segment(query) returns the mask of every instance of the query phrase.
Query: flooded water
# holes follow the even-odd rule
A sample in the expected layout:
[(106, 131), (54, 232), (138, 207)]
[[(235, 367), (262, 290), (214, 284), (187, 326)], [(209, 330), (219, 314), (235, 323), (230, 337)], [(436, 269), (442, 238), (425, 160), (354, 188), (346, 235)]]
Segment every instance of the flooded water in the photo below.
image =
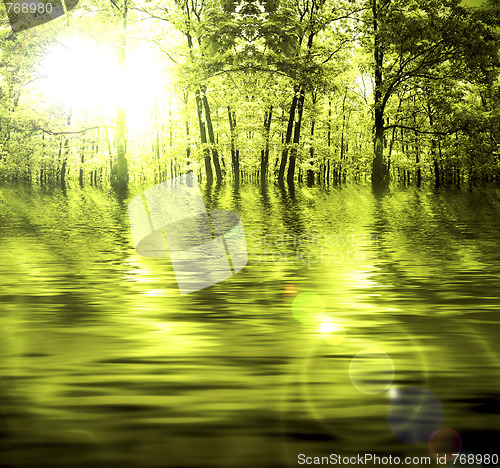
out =
[[(249, 467), (257, 468), (286, 467), (367, 454), (402, 458), (448, 454), (447, 467), (453, 452), (483, 456), (467, 466), (497, 466), (499, 460), (483, 458), (500, 452), (500, 188), (436, 192), (404, 188), (376, 198), (368, 187), (354, 186), (328, 189), (297, 187), (294, 193), (274, 187), (245, 186), (204, 189), (206, 208), (238, 211), (243, 221), (250, 261), (242, 271), (220, 284), (181, 296), (169, 259), (141, 257), (135, 252), (128, 223), (127, 202), (142, 190), (134, 189), (124, 201), (97, 189), (45, 189), (15, 186), (0, 187), (1, 303), (0, 382), (1, 428), (0, 465), (4, 467), (138, 467)], [(365, 465), (387, 465), (375, 459)]]

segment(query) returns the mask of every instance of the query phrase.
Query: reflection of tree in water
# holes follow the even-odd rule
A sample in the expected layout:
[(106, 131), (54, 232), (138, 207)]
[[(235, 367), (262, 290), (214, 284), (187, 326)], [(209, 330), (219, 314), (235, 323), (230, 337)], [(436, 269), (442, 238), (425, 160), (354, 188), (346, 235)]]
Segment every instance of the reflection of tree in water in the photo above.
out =
[[(2, 296), (5, 313), (0, 324), (10, 342), (0, 350), (6, 367), (21, 362), (19, 377), (1, 379), (2, 409), (13, 449), (21, 460), (29, 444), (37, 442), (54, 460), (67, 452), (75, 457), (75, 443), (90, 455), (108, 460), (117, 452), (145, 463), (148, 457), (165, 455), (165, 439), (169, 439), (176, 460), (185, 455), (181, 447), (196, 438), (201, 444), (227, 446), (236, 432), (244, 455), (259, 449), (263, 442), (271, 453), (278, 439), (295, 458), (299, 448), (317, 453), (367, 450), (394, 453), (408, 448), (389, 441), (384, 404), (368, 416), (352, 417), (376, 401), (354, 391), (344, 368), (349, 364), (353, 336), (371, 343), (390, 342), (398, 384), (419, 385), (427, 382), (442, 402), (447, 420), (453, 423), (470, 450), (489, 452), (497, 434), (497, 367), (486, 347), (498, 334), (493, 321), (499, 288), (498, 201), (485, 209), (484, 194), (434, 195), (407, 192), (362, 200), (373, 209), (366, 217), (359, 203), (341, 205), (359, 195), (359, 190), (334, 192), (326, 200), (340, 219), (358, 232), (367, 229), (380, 238), (377, 246), (372, 245), (375, 289), (356, 283), (349, 289), (334, 291), (336, 278), (350, 273), (351, 266), (324, 266), (313, 271), (300, 265), (268, 262), (250, 266), (221, 284), (180, 297), (167, 260), (138, 257), (129, 239), (126, 200), (104, 196), (98, 190), (47, 192), (17, 188), (0, 190), (7, 209), (0, 210)], [(248, 228), (271, 234), (305, 235), (311, 215), (324, 215), (322, 200), (279, 188), (258, 188), (245, 184), (206, 195), (207, 208), (236, 209)], [(300, 277), (317, 286), (327, 309), (357, 322), (340, 346), (303, 332), (281, 297), (283, 283)], [(298, 351), (308, 350), (313, 340), (322, 340), (307, 372), (285, 389), (291, 367), (301, 373), (295, 361)], [(441, 317), (432, 306), (448, 304), (450, 312), (460, 304), (451, 294), (470, 294), (469, 313), (475, 320), (472, 328), (464, 315)], [(432, 379), (426, 382), (409, 338), (415, 338), (431, 365)], [(425, 267), (441, 260), (442, 275), (416, 274), (408, 266), (420, 258)], [(309, 394), (328, 427), (308, 412), (299, 384), (310, 383)], [(271, 454), (258, 466), (284, 465)], [(470, 254), (456, 264), (461, 247)], [(324, 226), (340, 226), (324, 216)], [(286, 391), (290, 405), (281, 412)], [(21, 326), (6, 328), (13, 317)], [(114, 450), (102, 442), (112, 439)], [(367, 302), (377, 307), (362, 308)]]
[(285, 235), (288, 234), (300, 237), (305, 231), (305, 227), (302, 219), (300, 203), (296, 195), (294, 184), (288, 184), (288, 192), (283, 184), (277, 184), (278, 189), (278, 198), (281, 215), (285, 229)]
[[(493, 231), (492, 221), (498, 217), (489, 216), (495, 211), (490, 203), (489, 208), (484, 209), (484, 205), (472, 203), (465, 207), (461, 201), (462, 196), (456, 198), (442, 193), (430, 194), (413, 191), (390, 195), (384, 195), (374, 198), (373, 221), (369, 228), (379, 239), (376, 251), (375, 270), (372, 277), (388, 277), (391, 287), (378, 300), (395, 301), (394, 294), (398, 291), (404, 291), (403, 295), (411, 294), (414, 298), (413, 308), (419, 303), (422, 311), (441, 310), (447, 306), (462, 308), (459, 296), (445, 298), (450, 287), (449, 282), (453, 284), (463, 282), (464, 297), (469, 288), (471, 296), (483, 293), (480, 285), (463, 280), (466, 270), (477, 268), (479, 262), (483, 262), (485, 254), (489, 251), (487, 242), (476, 242), (481, 233)], [(473, 198), (473, 194), (463, 198)], [(386, 283), (385, 279), (379, 282)]]
[(225, 188), (219, 183), (213, 184), (207, 183), (204, 188), (203, 192), (205, 205), (208, 210), (213, 210), (220, 209), (220, 203), (221, 197)]

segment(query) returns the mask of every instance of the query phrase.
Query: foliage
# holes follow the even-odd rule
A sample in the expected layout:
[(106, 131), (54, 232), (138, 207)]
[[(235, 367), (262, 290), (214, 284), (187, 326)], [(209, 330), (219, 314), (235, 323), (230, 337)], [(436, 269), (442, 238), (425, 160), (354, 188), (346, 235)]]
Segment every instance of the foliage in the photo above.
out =
[[(385, 178), (419, 181), (427, 177), (441, 183), (459, 180), (499, 179), (500, 117), (499, 44), (500, 8), (497, 0), (480, 9), (466, 8), (456, 0), (297, 0), (122, 0), (93, 0), (79, 5), (68, 16), (31, 30), (14, 34), (4, 30), (0, 37), (1, 56), (0, 111), (0, 177), (67, 182), (67, 176), (82, 183), (108, 182), (120, 157), (132, 180), (160, 180), (191, 169), (206, 177), (214, 166), (218, 177), (251, 177), (268, 168), (265, 178), (277, 176), (279, 165), (289, 164), (289, 181), (302, 177), (339, 181), (369, 176), (378, 150), (384, 163)], [(112, 51), (121, 68), (113, 77), (104, 79), (105, 70), (89, 70), (88, 83), (93, 82), (92, 73), (103, 78), (94, 93), (102, 100), (100, 108), (84, 109), (71, 102), (61, 103), (42, 93), (44, 59), (75, 35)], [(126, 70), (135, 53), (155, 51), (162, 59), (143, 75), (154, 74), (162, 84), (155, 92), (154, 101), (145, 103), (141, 122), (134, 121), (137, 108), (127, 108), (127, 101), (144, 90), (125, 83)]]

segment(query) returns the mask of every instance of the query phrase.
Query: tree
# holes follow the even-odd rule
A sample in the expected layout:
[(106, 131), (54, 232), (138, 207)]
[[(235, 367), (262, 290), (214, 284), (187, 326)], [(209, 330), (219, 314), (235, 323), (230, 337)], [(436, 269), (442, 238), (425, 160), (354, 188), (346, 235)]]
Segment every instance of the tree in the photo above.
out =
[(364, 38), (364, 45), (372, 51), (374, 86), (374, 156), (372, 170), (372, 183), (378, 187), (384, 186), (388, 181), (387, 163), (384, 157), (384, 138), (386, 130), (393, 127), (385, 125), (385, 113), (390, 99), (404, 86), (424, 78), (433, 81), (438, 81), (447, 77), (446, 73), (455, 71), (440, 68), (441, 64), (455, 61), (459, 55), (465, 39), (459, 32), (466, 32), (469, 40), (472, 36), (472, 29), (464, 27), (471, 16), (466, 9), (460, 6), (458, 0), (433, 0), (423, 3), (413, 0), (369, 0), (364, 16), (366, 27), (366, 32), (372, 39)]

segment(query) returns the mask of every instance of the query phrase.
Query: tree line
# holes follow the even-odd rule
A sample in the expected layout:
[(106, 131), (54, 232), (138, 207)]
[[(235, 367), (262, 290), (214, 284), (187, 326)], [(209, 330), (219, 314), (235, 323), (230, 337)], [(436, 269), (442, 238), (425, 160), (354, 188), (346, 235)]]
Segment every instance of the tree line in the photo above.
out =
[[(31, 30), (13, 33), (5, 29), (1, 32), (0, 135), (0, 173), (2, 178), (66, 184), (69, 179), (92, 185), (109, 183), (123, 188), (133, 181), (159, 181), (191, 170), (208, 183), (253, 179), (262, 183), (342, 183), (352, 180), (371, 181), (374, 186), (383, 188), (393, 183), (421, 185), (426, 180), (438, 185), (499, 181), (500, 115), (499, 51), (500, 2), (493, 0), (476, 9), (454, 0), (124, 0), (88, 0), (64, 18)], [(119, 70), (126, 67), (129, 52), (144, 43), (161, 53), (166, 82), (149, 114), (146, 131), (135, 129), (124, 101), (116, 100), (112, 115), (83, 112), (68, 105), (56, 104), (36, 92), (36, 84), (45, 78), (39, 66), (52, 47), (76, 32), (89, 36), (91, 41), (112, 46)], [(113, 85), (120, 86), (118, 75)]]

